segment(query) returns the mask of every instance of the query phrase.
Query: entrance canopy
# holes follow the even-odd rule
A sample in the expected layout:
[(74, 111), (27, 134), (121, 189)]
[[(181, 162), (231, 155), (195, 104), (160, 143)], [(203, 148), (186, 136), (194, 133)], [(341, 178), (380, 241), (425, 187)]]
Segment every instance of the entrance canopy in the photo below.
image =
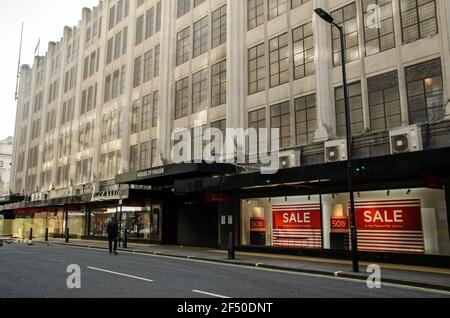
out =
[(180, 164), (174, 164), (131, 172), (116, 176), (116, 184), (123, 184), (145, 185), (156, 186), (173, 186), (176, 181), (182, 179), (189, 179), (201, 177), (207, 177), (229, 175), (233, 175), (236, 173), (236, 169), (235, 165), (225, 164), (189, 163), (182, 163)]

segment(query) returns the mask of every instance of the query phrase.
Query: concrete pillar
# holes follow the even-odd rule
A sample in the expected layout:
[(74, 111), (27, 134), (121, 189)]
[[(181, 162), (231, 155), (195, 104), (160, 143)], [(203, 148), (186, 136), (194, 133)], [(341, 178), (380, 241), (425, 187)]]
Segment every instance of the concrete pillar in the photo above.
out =
[[(331, 35), (330, 25), (324, 21), (315, 14), (313, 14), (314, 46), (315, 44), (315, 62), (316, 82), (317, 92), (316, 90), (317, 104), (317, 127), (315, 135), (315, 141), (325, 141), (336, 135), (335, 107), (332, 98), (331, 72), (332, 66)], [(313, 7), (328, 10), (328, 1), (324, 0), (314, 0)]]
[(246, 42), (246, 34), (247, 30), (246, 21), (246, 9), (247, 1), (228, 1), (227, 8), (227, 112), (228, 128), (245, 128), (245, 114), (246, 104), (245, 87), (246, 53), (247, 49)]
[(175, 23), (176, 9), (176, 0), (166, 0), (161, 2), (162, 7), (161, 10), (162, 21), (161, 19), (160, 50), (160, 85), (159, 92), (160, 96), (159, 105), (159, 120), (158, 135), (161, 164), (166, 164), (171, 161), (171, 130), (173, 118), (174, 106), (173, 98), (174, 86), (174, 73), (175, 57), (174, 53), (176, 49), (175, 43), (176, 39), (176, 27)]

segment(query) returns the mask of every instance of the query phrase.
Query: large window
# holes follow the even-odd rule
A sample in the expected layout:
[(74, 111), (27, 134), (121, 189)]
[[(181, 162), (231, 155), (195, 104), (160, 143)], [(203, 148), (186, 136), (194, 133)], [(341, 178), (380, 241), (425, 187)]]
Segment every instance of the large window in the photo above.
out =
[(393, 15), (393, 6), (391, 0), (363, 0), (363, 7), (364, 21), (369, 21), (371, 20), (369, 16), (373, 12), (367, 11), (369, 5), (373, 4), (378, 5), (381, 11), (381, 21), (379, 21), (380, 25), (374, 19), (375, 25), (370, 25), (365, 23), (364, 35), (366, 51), (366, 55), (368, 56), (391, 49), (395, 47), (395, 39)]
[(130, 164), (129, 170), (132, 171), (137, 171), (139, 168), (139, 146), (137, 145), (130, 147), (130, 157), (129, 166)]
[(368, 79), (368, 92), (369, 98), (370, 120), (371, 130), (375, 131), (376, 130), (391, 129), (400, 126), (402, 121), (401, 116), (400, 97), (397, 71), (393, 71), (388, 73), (376, 76)]
[(316, 96), (317, 95), (313, 94), (308, 96), (297, 98), (294, 103), (295, 107), (296, 133), (296, 139), (297, 145), (308, 145), (314, 142), (315, 133), (317, 126), (316, 99)]
[(136, 23), (135, 43), (135, 45), (137, 45), (143, 42), (144, 38), (144, 15), (142, 15), (137, 18)]
[(152, 101), (152, 94), (151, 94), (144, 96), (142, 99), (142, 107), (141, 130), (144, 131), (150, 128), (151, 121)]
[(135, 88), (141, 85), (142, 75), (142, 56), (140, 56), (136, 58), (134, 64), (134, 74), (133, 87)]
[(248, 75), (248, 85), (249, 95), (265, 90), (266, 73), (265, 60), (265, 44), (263, 43), (250, 49), (248, 54), (249, 58)]
[(226, 5), (216, 10), (212, 13), (212, 48), (214, 48), (222, 44), (226, 43), (227, 29), (227, 9)]
[(293, 30), (294, 68), (294, 79), (299, 79), (314, 74), (314, 42), (312, 28), (312, 23), (308, 23)]
[(150, 8), (146, 13), (146, 20), (145, 35), (145, 39), (146, 39), (150, 38), (153, 34), (154, 18), (154, 8)]
[(208, 91), (207, 87), (208, 83), (208, 71), (209, 70), (205, 69), (201, 71), (193, 74), (192, 83), (192, 103), (193, 113), (198, 112), (207, 108), (208, 96)]
[(442, 119), (444, 114), (443, 103), (443, 84), (441, 64), (440, 58), (406, 68), (406, 77), (409, 113), (409, 120), (411, 124), (426, 122), (433, 122)]
[(292, 9), (296, 8), (310, 1), (311, 0), (290, 0), (292, 1), (291, 4)]
[(269, 16), (269, 20), (273, 19), (287, 12), (288, 8), (288, 4), (287, 0), (268, 0)]
[(159, 91), (155, 91), (153, 94), (153, 99), (152, 122), (152, 128), (157, 127), (158, 123), (159, 104)]
[(196, 57), (204, 53), (208, 50), (208, 17), (206, 17), (195, 23), (194, 24), (194, 46), (193, 50), (194, 56), (195, 57)]
[(182, 64), (188, 61), (190, 56), (190, 29), (188, 26), (187, 28), (181, 31), (177, 34), (177, 47), (176, 60), (176, 64), (177, 66)]
[(264, 0), (248, 0), (248, 29), (249, 31), (263, 24), (265, 19), (264, 14)]
[(151, 49), (144, 54), (144, 60), (143, 79), (143, 83), (149, 82), (152, 76), (153, 70), (152, 60), (153, 56), (153, 52)]
[(226, 60), (216, 64), (211, 67), (211, 81), (212, 85), (211, 92), (211, 106), (213, 107), (221, 105), (227, 102), (226, 92), (227, 86), (227, 77)]
[(175, 119), (178, 119), (184, 117), (188, 115), (189, 107), (189, 78), (185, 78), (176, 82), (175, 105)]
[[(348, 86), (350, 114), (351, 130), (352, 135), (361, 134), (364, 130), (363, 114), (361, 85), (359, 81), (358, 83), (353, 83)], [(335, 89), (336, 120), (337, 128), (337, 136), (346, 136), (345, 108), (344, 103), (344, 92), (342, 88), (341, 87)]]
[(403, 40), (404, 44), (408, 43), (434, 35), (438, 33), (438, 27), (436, 13), (436, 5), (435, 0), (401, 0), (400, 3), (402, 30)]
[(289, 65), (288, 42), (288, 34), (286, 33), (271, 40), (269, 44), (270, 52), (270, 87), (275, 87), (289, 82)]
[[(344, 29), (345, 37), (345, 45), (346, 61), (347, 63), (355, 61), (359, 59), (358, 33), (357, 20), (357, 16), (356, 3), (352, 3), (342, 8), (332, 12), (332, 15), (338, 25), (343, 25)], [(340, 35), (339, 31), (333, 27), (332, 29), (333, 51), (333, 58), (334, 66), (338, 66), (341, 65), (341, 58)]]
[(271, 129), (279, 129), (280, 139), (280, 148), (286, 148), (291, 146), (291, 142), (290, 119), (290, 102), (285, 102), (275, 105), (271, 106)]
[(177, 16), (179, 18), (181, 17), (190, 11), (191, 1), (192, 0), (177, 0), (178, 4), (177, 9), (178, 7)]
[(144, 169), (149, 167), (150, 161), (150, 142), (146, 141), (148, 142), (141, 143), (140, 148), (140, 169)]

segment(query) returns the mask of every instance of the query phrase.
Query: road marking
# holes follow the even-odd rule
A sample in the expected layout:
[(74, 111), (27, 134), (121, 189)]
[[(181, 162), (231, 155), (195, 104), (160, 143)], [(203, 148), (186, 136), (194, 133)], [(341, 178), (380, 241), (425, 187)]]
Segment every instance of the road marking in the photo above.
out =
[(193, 290), (193, 292), (206, 295), (218, 298), (227, 299), (231, 298), (226, 296), (225, 296), (211, 293), (198, 290)]
[(148, 282), (153, 282), (153, 280), (148, 279), (131, 275), (115, 272), (98, 268), (92, 267), (86, 267), (89, 269), (97, 271), (103, 272), (120, 276), (131, 278)]

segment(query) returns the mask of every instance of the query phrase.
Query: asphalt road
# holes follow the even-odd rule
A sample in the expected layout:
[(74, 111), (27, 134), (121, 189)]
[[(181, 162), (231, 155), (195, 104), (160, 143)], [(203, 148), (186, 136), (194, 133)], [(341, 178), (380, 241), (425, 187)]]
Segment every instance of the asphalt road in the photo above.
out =
[[(450, 297), (450, 293), (446, 294), (419, 289), (385, 285), (380, 289), (370, 289), (362, 282), (337, 278), (332, 278), (243, 267), (152, 256), (121, 253), (119, 256), (113, 256), (104, 251), (63, 247), (39, 245), (33, 246), (13, 244), (0, 248), (0, 297), (27, 298), (185, 298), (219, 298), (223, 297), (240, 298), (322, 298), (335, 297), (344, 298), (367, 297), (373, 298), (388, 297)], [(67, 273), (67, 267), (72, 264), (77, 264), (81, 270), (81, 289), (69, 289), (66, 282), (71, 273)]]

